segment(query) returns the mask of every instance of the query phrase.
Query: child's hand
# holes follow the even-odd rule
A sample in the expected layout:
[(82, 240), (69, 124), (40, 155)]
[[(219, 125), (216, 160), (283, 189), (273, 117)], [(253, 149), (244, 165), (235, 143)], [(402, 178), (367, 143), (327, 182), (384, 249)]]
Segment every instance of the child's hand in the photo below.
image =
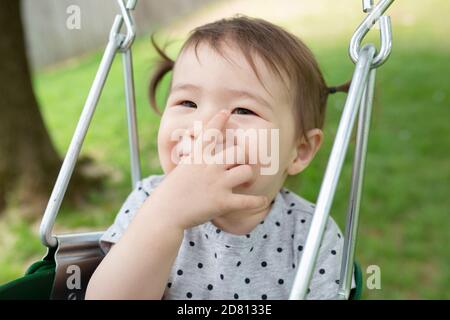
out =
[[(214, 164), (194, 163), (192, 153), (187, 157), (182, 159), (176, 168), (171, 171), (154, 191), (143, 206), (150, 205), (159, 222), (164, 222), (171, 226), (178, 226), (185, 229), (201, 224), (214, 218), (234, 211), (247, 210), (260, 210), (268, 206), (267, 197), (232, 193), (232, 189), (254, 178), (254, 174), (251, 166), (246, 164), (236, 165), (236, 163), (228, 164), (219, 164), (224, 162), (213, 161)], [(213, 117), (206, 126), (205, 130), (218, 129), (221, 133), (230, 115), (229, 111), (223, 110)], [(235, 145), (218, 153), (214, 156), (224, 160), (223, 152), (243, 152)], [(202, 144), (203, 131), (194, 142), (195, 145)]]

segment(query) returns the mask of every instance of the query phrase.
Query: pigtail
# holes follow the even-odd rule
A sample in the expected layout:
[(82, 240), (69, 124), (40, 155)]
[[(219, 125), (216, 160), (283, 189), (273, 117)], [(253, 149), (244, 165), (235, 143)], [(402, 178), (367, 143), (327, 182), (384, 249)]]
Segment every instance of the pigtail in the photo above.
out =
[(154, 37), (154, 33), (151, 36), (151, 42), (159, 56), (159, 60), (156, 62), (152, 76), (150, 80), (149, 89), (149, 100), (152, 108), (160, 115), (162, 114), (157, 104), (156, 97), (156, 92), (158, 87), (165, 75), (169, 72), (173, 70), (174, 64), (175, 62), (170, 58), (167, 55), (156, 43)]
[(351, 83), (351, 81), (347, 81), (347, 82), (338, 86), (330, 87), (328, 87), (328, 94), (333, 94), (337, 92), (341, 92), (348, 93)]

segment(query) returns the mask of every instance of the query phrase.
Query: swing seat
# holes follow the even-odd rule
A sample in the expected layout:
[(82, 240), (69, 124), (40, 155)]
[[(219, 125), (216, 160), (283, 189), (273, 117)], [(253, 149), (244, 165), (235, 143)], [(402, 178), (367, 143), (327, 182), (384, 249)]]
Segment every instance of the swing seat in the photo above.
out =
[[(88, 277), (84, 279), (84, 290), (76, 290), (72, 292), (68, 291), (67, 286), (70, 275), (67, 274), (67, 268), (60, 263), (55, 262), (59, 259), (60, 253), (50, 249), (46, 256), (41, 260), (34, 263), (29, 267), (24, 276), (0, 286), (0, 300), (40, 300), (63, 299), (75, 299), (84, 298), (84, 292), (92, 272)], [(360, 300), (361, 298), (363, 283), (362, 273), (359, 265), (356, 261), (354, 264), (354, 271), (356, 287), (351, 290), (349, 300)], [(102, 255), (93, 260), (91, 255), (82, 254), (81, 259), (86, 260), (86, 257), (91, 257), (91, 262), (84, 270), (88, 269), (93, 271), (100, 262), (104, 255)], [(68, 263), (74, 262), (73, 259)], [(79, 255), (76, 259), (80, 259)], [(81, 265), (80, 261), (76, 261)]]

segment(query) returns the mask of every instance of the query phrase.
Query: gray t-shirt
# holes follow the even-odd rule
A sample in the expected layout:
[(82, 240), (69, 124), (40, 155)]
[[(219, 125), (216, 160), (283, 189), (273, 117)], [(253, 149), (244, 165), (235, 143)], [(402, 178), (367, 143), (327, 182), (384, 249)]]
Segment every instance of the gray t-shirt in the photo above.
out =
[[(288, 299), (303, 250), (314, 210), (314, 205), (283, 187), (277, 195), (267, 216), (248, 235), (236, 235), (220, 230), (211, 221), (184, 231), (184, 237), (165, 289), (164, 299)], [(306, 299), (332, 299), (336, 297), (339, 286), (340, 267), (343, 244), (342, 234), (335, 222), (329, 218), (316, 265)], [(101, 236), (100, 245), (106, 254), (111, 244), (118, 241), (138, 210), (145, 200), (159, 184), (165, 175), (154, 175), (143, 179), (135, 190), (130, 194), (117, 215), (114, 224)]]

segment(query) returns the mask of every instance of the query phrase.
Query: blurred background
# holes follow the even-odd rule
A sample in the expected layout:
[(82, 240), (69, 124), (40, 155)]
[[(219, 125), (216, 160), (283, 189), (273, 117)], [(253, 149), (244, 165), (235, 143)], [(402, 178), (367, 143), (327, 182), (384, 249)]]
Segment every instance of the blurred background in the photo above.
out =
[[(445, 13), (450, 12), (450, 2), (443, 0), (395, 1), (389, 10), (393, 29), (393, 50), (390, 58), (378, 71), (371, 131), (369, 141), (356, 256), (364, 271), (369, 265), (378, 265), (381, 271), (381, 290), (364, 290), (364, 299), (450, 299), (450, 236), (450, 37), (450, 22)], [(113, 19), (119, 10), (115, 0), (23, 0), (0, 2), (0, 26), (3, 32), (0, 49), (0, 284), (21, 276), (29, 265), (47, 252), (38, 239), (39, 224), (61, 163), (69, 144), (102, 55)], [(354, 66), (347, 53), (350, 38), (364, 16), (360, 0), (169, 0), (139, 0), (134, 15), (138, 29), (138, 37), (133, 46), (138, 123), (143, 177), (162, 173), (158, 160), (156, 139), (160, 118), (151, 110), (147, 97), (147, 88), (156, 55), (150, 43), (150, 34), (156, 31), (156, 39), (161, 45), (168, 44), (167, 51), (173, 59), (190, 30), (199, 25), (238, 13), (266, 19), (285, 28), (300, 37), (314, 51), (329, 85), (338, 85), (350, 79)], [(121, 60), (116, 58), (82, 149), (81, 156), (57, 219), (55, 233), (105, 230), (110, 225), (131, 189), (128, 143)], [(324, 145), (309, 168), (299, 176), (288, 179), (286, 186), (310, 201), (316, 200), (346, 95), (332, 95), (329, 100)], [(332, 209), (332, 215), (344, 229), (351, 175), (352, 142)], [(379, 44), (378, 30), (374, 28), (364, 40)], [(168, 79), (164, 79), (159, 98), (162, 105), (166, 96)]]

